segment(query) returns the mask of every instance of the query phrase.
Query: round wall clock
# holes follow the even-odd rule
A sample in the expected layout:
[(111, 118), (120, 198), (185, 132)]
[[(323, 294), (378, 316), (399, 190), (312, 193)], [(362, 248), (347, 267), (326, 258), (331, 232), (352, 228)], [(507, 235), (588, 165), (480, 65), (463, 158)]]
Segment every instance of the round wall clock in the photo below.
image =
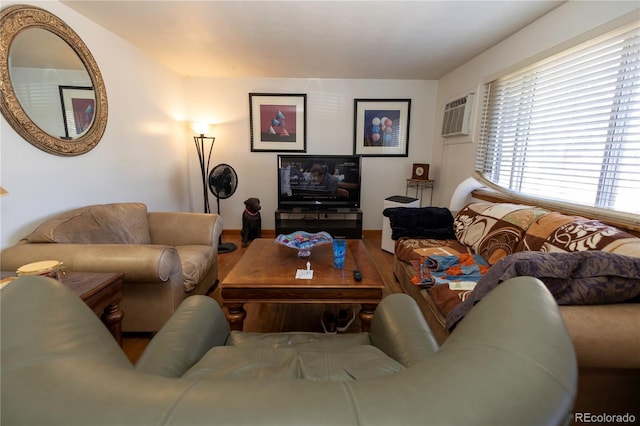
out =
[(421, 180), (428, 180), (429, 164), (414, 163), (413, 166), (412, 179)]

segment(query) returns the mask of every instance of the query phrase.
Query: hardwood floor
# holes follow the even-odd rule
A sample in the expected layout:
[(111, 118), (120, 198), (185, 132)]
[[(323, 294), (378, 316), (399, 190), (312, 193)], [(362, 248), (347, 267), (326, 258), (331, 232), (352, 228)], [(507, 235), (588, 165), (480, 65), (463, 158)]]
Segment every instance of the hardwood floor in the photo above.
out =
[[(322, 313), (328, 309), (332, 310), (337, 314), (338, 309), (350, 307), (347, 305), (296, 304), (246, 304), (247, 317), (244, 322), (244, 331), (257, 332), (302, 331), (317, 332), (323, 332), (320, 320)], [(384, 295), (402, 291), (396, 282), (393, 273), (393, 255), (381, 249), (381, 231), (364, 231), (363, 241), (373, 259), (378, 271), (385, 285)], [(223, 242), (236, 244), (238, 248), (232, 252), (218, 255), (220, 282), (227, 275), (246, 250), (241, 247), (241, 241), (239, 231), (224, 231)], [(123, 337), (123, 349), (131, 361), (135, 363), (150, 340), (150, 334), (125, 333)], [(221, 304), (220, 291), (218, 287), (208, 294)], [(352, 332), (359, 331), (360, 326), (357, 318), (346, 332)], [(262, 233), (264, 238), (275, 238), (273, 232), (266, 231)]]

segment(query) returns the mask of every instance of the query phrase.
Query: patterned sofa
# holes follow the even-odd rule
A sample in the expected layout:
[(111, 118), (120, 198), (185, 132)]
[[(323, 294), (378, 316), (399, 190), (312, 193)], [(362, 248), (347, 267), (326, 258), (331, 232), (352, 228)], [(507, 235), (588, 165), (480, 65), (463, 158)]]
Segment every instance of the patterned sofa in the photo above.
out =
[[(447, 219), (453, 230), (446, 236), (447, 220), (442, 208), (402, 209), (387, 209), (384, 214), (389, 217), (392, 229), (407, 229), (402, 226), (404, 211), (412, 210), (410, 220), (415, 221), (420, 214), (423, 221), (433, 223), (435, 237), (422, 230), (427, 238), (416, 235), (394, 235), (395, 245), (394, 273), (402, 289), (417, 301), (438, 341), (442, 343), (459, 321), (463, 321), (465, 312), (494, 287), (511, 276), (523, 275), (538, 276), (555, 296), (575, 347), (580, 367), (604, 369), (640, 369), (640, 238), (598, 221), (524, 205), (480, 202), (468, 204), (453, 217), (449, 211)], [(444, 264), (456, 258), (459, 265)], [(447, 281), (462, 282), (449, 285)]]

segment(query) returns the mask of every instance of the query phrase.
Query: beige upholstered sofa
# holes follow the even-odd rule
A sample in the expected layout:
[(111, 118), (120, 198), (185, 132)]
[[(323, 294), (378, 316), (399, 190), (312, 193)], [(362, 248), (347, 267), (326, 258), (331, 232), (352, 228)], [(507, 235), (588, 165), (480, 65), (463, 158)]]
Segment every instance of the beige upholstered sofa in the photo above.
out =
[(212, 214), (170, 212), (148, 212), (146, 205), (139, 203), (116, 203), (89, 206), (68, 211), (45, 221), (16, 245), (1, 251), (0, 266), (3, 271), (13, 271), (25, 264), (42, 260), (57, 260), (63, 262), (66, 271), (109, 272), (124, 272), (123, 298), (121, 307), (124, 312), (123, 331), (152, 332), (159, 330), (183, 300), (189, 295), (204, 294), (218, 281), (217, 249), (219, 238), (222, 231), (222, 222), (218, 215)]
[[(45, 277), (22, 277), (0, 289), (1, 344), (1, 408), (3, 425), (372, 425), (567, 425), (576, 389), (576, 357), (554, 300), (540, 282), (524, 276), (510, 281), (479, 303), (441, 348), (437, 345), (413, 299), (400, 293), (385, 297), (378, 306), (369, 332), (332, 335), (313, 333), (257, 333), (229, 332), (227, 322), (216, 300), (202, 296), (188, 297), (161, 330), (155, 335), (134, 367), (96, 316), (62, 284)], [(506, 317), (499, 309), (508, 301), (513, 311)]]

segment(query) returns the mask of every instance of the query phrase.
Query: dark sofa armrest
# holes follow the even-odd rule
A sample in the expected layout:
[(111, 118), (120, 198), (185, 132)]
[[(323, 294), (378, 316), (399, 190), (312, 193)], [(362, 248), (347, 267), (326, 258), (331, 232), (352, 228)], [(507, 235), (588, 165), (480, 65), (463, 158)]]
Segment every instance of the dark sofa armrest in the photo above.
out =
[(390, 295), (384, 298), (376, 310), (370, 332), (372, 344), (382, 350), (389, 356), (407, 367), (412, 365), (433, 355), (438, 349), (438, 345), (429, 328), (419, 308), (414, 300), (406, 294), (399, 293)]
[(209, 297), (196, 295), (185, 299), (174, 313), (157, 334), (152, 339), (135, 365), (136, 369), (140, 372), (168, 377), (180, 377), (212, 347), (224, 345), (229, 335), (228, 324), (221, 309), (215, 300)]

